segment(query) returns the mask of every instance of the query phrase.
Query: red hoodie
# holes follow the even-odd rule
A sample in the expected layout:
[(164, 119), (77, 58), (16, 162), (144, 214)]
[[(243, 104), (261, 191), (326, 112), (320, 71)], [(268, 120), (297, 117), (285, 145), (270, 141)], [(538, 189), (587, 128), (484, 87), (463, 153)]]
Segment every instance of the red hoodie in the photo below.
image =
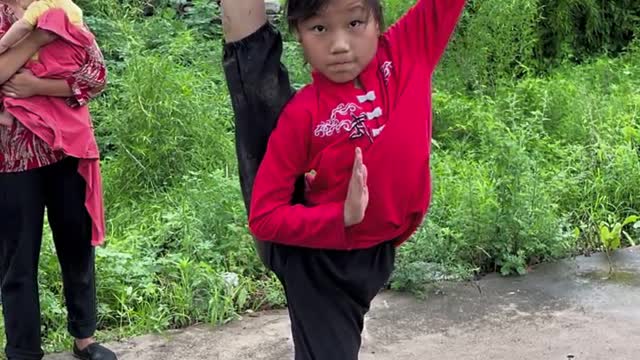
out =
[[(269, 141), (266, 154), (255, 179), (250, 210), (249, 227), (259, 240), (310, 248), (346, 250), (368, 248), (385, 241), (396, 240), (398, 245), (410, 237), (421, 223), (427, 211), (431, 194), (429, 162), (431, 138), (431, 76), (447, 45), (464, 7), (465, 0), (420, 0), (417, 4), (381, 37), (376, 55), (359, 77), (364, 89), (356, 89), (352, 83), (340, 84), (332, 82), (320, 73), (314, 72), (313, 83), (304, 88), (287, 104)], [(369, 203), (362, 223), (345, 228), (343, 211), (355, 153), (357, 146), (362, 148), (364, 162), (368, 170)], [(305, 205), (290, 205), (296, 179), (303, 174), (314, 172), (316, 177), (308, 183)]]

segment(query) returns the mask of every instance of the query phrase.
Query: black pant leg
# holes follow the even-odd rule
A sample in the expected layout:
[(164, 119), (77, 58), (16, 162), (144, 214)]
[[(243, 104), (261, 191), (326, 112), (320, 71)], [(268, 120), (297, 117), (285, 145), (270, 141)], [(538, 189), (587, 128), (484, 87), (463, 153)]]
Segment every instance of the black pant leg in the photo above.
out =
[(95, 250), (91, 243), (91, 219), (85, 205), (85, 197), (86, 185), (84, 180), (78, 172), (78, 159), (72, 158), (67, 158), (47, 168), (46, 200), (47, 214), (60, 265), (65, 299), (68, 315), (68, 330), (73, 337), (81, 339), (91, 337), (95, 333), (97, 318), (95, 272)]
[(44, 354), (41, 348), (41, 326), (37, 274), (42, 235), (44, 211), (44, 196), (42, 168), (21, 172), (0, 174), (0, 274), (2, 303), (6, 340), (5, 353), (9, 359), (40, 360)]
[(91, 219), (85, 207), (85, 197), (86, 185), (84, 180), (78, 172), (78, 160), (74, 158), (68, 158), (47, 168), (46, 203), (49, 224), (51, 228), (62, 275), (65, 299), (68, 312), (68, 329), (71, 335), (76, 338), (87, 338), (93, 336), (96, 329), (97, 316), (95, 274), (95, 251), (91, 243)]
[(284, 286), (289, 308), (296, 360), (356, 360), (361, 346), (361, 335), (365, 315), (369, 310), (372, 300), (388, 279), (394, 267), (395, 251), (393, 244), (389, 242), (369, 249), (352, 251), (335, 251), (299, 248), (274, 245), (274, 268)]
[[(226, 44), (224, 48), (223, 65), (235, 118), (235, 137), (240, 183), (246, 209), (248, 214), (252, 190), (255, 176), (266, 151), (268, 140), (285, 105), (295, 93), (291, 85), (287, 70), (281, 62), (283, 46), (281, 34), (271, 24), (267, 23), (264, 26), (246, 38), (237, 42)], [(271, 242), (257, 241), (258, 254), (267, 267), (271, 268)], [(304, 192), (304, 180), (301, 174), (292, 197), (293, 202), (302, 204)]]

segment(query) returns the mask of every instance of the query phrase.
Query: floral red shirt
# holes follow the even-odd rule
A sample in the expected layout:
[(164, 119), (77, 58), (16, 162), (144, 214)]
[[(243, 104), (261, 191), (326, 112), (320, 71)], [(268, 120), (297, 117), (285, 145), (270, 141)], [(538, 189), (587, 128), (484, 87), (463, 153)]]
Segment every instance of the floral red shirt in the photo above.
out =
[[(0, 173), (17, 172), (24, 171), (48, 165), (58, 161), (66, 156), (60, 151), (54, 151), (43, 141), (26, 128), (20, 122), (15, 121), (12, 127), (0, 126)], [(72, 107), (84, 106), (93, 98), (100, 94), (104, 89), (106, 84), (107, 72), (103, 56), (97, 44), (95, 42), (92, 47), (86, 49), (87, 56), (84, 64), (79, 70), (66, 80), (72, 90), (74, 96), (68, 99), (67, 103)], [(4, 4), (0, 4), (0, 36), (2, 36), (16, 20), (12, 10)]]

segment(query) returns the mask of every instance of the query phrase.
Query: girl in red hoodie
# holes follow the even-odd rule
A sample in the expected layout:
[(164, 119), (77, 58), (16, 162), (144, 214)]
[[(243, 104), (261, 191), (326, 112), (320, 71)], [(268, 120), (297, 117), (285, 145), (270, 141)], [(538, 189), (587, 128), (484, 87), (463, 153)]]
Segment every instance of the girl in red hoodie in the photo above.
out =
[(277, 275), (284, 287), (288, 302), (297, 359), (358, 359), (363, 320), (373, 298), (388, 279), (393, 269), (395, 248), (412, 235), (424, 218), (430, 201), (429, 159), (431, 139), (431, 76), (443, 53), (464, 7), (464, 0), (420, 0), (395, 24), (383, 32), (383, 16), (379, 0), (288, 0), (287, 18), (293, 34), (301, 45), (312, 72), (313, 82), (295, 93), (291, 88), (286, 71), (280, 63), (282, 41), (277, 31), (265, 22), (262, 0), (237, 2), (223, 1), (227, 42), (225, 50), (225, 70), (236, 116), (237, 146), (243, 192), (249, 208), (249, 227), (257, 239), (262, 259)]

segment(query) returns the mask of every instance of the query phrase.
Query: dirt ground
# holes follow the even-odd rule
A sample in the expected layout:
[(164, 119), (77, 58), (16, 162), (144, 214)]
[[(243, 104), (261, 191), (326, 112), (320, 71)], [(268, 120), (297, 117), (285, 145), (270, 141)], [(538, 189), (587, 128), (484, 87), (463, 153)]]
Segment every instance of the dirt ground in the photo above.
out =
[[(365, 342), (361, 354), (361, 360), (408, 360), (421, 359), (458, 360), (529, 360), (640, 360), (640, 248), (622, 250), (615, 255), (616, 273), (609, 278), (606, 258), (600, 254), (540, 266), (524, 277), (505, 278), (495, 275), (488, 276), (478, 282), (480, 290), (471, 284), (438, 284), (438, 290), (428, 294), (425, 299), (389, 292), (381, 294), (376, 300), (368, 317)], [(253, 315), (219, 328), (200, 326), (160, 335), (150, 335), (111, 344), (121, 360), (167, 360), (171, 359), (240, 360), (244, 359), (269, 360), (293, 359), (287, 311), (273, 311)], [(68, 354), (47, 355), (46, 360), (72, 359)]]

